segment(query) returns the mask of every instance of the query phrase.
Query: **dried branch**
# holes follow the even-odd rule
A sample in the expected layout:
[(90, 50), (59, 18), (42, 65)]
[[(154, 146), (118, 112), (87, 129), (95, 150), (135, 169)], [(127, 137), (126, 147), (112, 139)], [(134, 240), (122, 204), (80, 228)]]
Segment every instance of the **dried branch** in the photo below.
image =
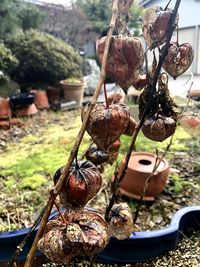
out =
[(58, 194), (59, 193), (64, 182), (68, 176), (70, 167), (73, 161), (77, 155), (78, 151), (80, 145), (85, 132), (89, 117), (92, 110), (96, 103), (101, 89), (106, 76), (106, 66), (109, 50), (111, 39), (115, 25), (118, 13), (118, 0), (113, 0), (112, 13), (111, 21), (109, 26), (105, 48), (99, 80), (90, 105), (89, 106), (82, 124), (81, 128), (79, 132), (75, 143), (71, 152), (67, 163), (63, 170), (63, 172), (60, 178), (54, 188), (52, 193), (49, 198), (47, 204), (46, 209), (42, 218), (41, 223), (31, 248), (28, 255), (25, 263), (25, 267), (29, 267), (33, 266), (34, 257), (37, 249), (37, 244), (43, 233), (45, 229), (48, 219), (50, 213), (55, 200)]
[(114, 204), (118, 194), (118, 189), (121, 182), (126, 173), (126, 172), (128, 165), (129, 160), (131, 156), (132, 151), (135, 145), (136, 140), (139, 132), (143, 124), (145, 118), (148, 113), (149, 107), (151, 106), (152, 100), (156, 95), (155, 96), (156, 91), (156, 87), (160, 73), (162, 65), (167, 54), (167, 53), (172, 35), (175, 28), (176, 27), (175, 22), (178, 10), (181, 0), (176, 0), (175, 6), (173, 12), (173, 13), (169, 22), (169, 30), (167, 34), (167, 37), (166, 42), (159, 54), (159, 60), (153, 79), (150, 83), (149, 88), (150, 92), (150, 96), (147, 104), (139, 122), (136, 128), (135, 129), (129, 149), (127, 154), (125, 160), (120, 176), (117, 180), (117, 182), (112, 196), (110, 200), (110, 202), (106, 210), (105, 219), (108, 221), (110, 211), (111, 211), (112, 207)]

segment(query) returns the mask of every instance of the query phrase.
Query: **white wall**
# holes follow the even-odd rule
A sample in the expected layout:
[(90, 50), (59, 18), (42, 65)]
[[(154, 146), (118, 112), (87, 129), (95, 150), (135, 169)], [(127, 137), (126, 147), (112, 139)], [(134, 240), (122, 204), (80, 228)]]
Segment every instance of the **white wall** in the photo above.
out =
[[(180, 28), (184, 27), (188, 27), (196, 25), (200, 25), (200, 0), (182, 0), (179, 7), (179, 26)], [(169, 0), (152, 0), (145, 6), (146, 8), (148, 7), (157, 5), (163, 7), (163, 8), (167, 5), (168, 1)], [(169, 7), (174, 8), (174, 6), (176, 2), (176, 0), (172, 0)]]

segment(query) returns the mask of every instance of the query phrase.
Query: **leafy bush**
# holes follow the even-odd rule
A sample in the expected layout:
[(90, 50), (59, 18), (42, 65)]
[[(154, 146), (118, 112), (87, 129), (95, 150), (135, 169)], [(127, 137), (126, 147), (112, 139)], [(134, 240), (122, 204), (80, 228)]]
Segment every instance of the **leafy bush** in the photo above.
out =
[(77, 52), (70, 46), (64, 42), (48, 34), (39, 32), (35, 30), (31, 30), (26, 32), (19, 35), (13, 39), (8, 42), (8, 45), (12, 51), (19, 61), (19, 65), (12, 74), (12, 78), (21, 84), (21, 86), (33, 86), (49, 84), (55, 84), (59, 81), (73, 76), (78, 78), (82, 76), (81, 69), (81, 58)]
[(0, 71), (1, 71), (5, 74), (10, 74), (11, 71), (17, 66), (18, 62), (17, 58), (14, 56), (12, 54), (11, 50), (5, 47), (6, 46), (2, 43), (0, 43)]

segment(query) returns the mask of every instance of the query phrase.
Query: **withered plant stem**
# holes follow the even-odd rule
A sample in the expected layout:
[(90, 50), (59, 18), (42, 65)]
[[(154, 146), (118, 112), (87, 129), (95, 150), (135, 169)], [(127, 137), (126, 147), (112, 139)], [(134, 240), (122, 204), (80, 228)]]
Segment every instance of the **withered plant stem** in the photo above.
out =
[(104, 94), (106, 106), (106, 110), (107, 109), (109, 108), (108, 97), (107, 96), (106, 85), (105, 80), (103, 85), (104, 87)]
[(127, 154), (125, 158), (125, 161), (123, 165), (122, 170), (119, 177), (118, 176), (116, 184), (111, 198), (108, 206), (106, 210), (105, 217), (106, 221), (109, 221), (109, 214), (116, 200), (118, 193), (119, 186), (124, 176), (125, 176), (131, 154), (135, 145), (136, 140), (139, 132), (148, 113), (152, 100), (155, 96), (156, 91), (156, 87), (160, 73), (162, 65), (167, 54), (167, 53), (172, 35), (176, 26), (175, 23), (176, 18), (178, 10), (181, 0), (176, 0), (175, 6), (170, 20), (167, 35), (166, 42), (162, 49), (161, 50), (159, 56), (159, 61), (152, 81), (150, 81), (149, 89), (150, 91), (150, 96), (147, 104), (139, 122), (138, 123), (137, 127), (135, 129), (129, 149)]
[(83, 138), (86, 128), (90, 114), (96, 103), (106, 75), (106, 66), (110, 45), (111, 39), (115, 25), (118, 14), (118, 0), (113, 0), (112, 11), (112, 15), (107, 35), (107, 39), (104, 52), (99, 80), (93, 96), (81, 126), (80, 130), (65, 167), (64, 166), (63, 172), (60, 178), (54, 187), (52, 195), (51, 193), (47, 202), (46, 209), (42, 218), (41, 223), (34, 240), (31, 248), (28, 254), (24, 267), (29, 267), (33, 266), (35, 253), (36, 253), (38, 241), (41, 238), (47, 224), (49, 215), (52, 209), (55, 200), (58, 194), (59, 193), (64, 182), (68, 176), (70, 167), (73, 161), (77, 155), (79, 147)]

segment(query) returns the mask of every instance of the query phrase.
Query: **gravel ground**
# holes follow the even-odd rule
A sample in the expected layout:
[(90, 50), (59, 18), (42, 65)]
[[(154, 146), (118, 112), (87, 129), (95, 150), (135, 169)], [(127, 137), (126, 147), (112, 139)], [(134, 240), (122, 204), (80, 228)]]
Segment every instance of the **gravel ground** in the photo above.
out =
[[(186, 234), (184, 234), (183, 239), (179, 242), (175, 250), (169, 252), (164, 255), (148, 261), (149, 262), (142, 263), (122, 265), (120, 265), (122, 267), (200, 267), (200, 231), (191, 231), (191, 230)], [(84, 260), (80, 261), (76, 260), (78, 261), (74, 262), (69, 266), (72, 267), (76, 266), (79, 267), (89, 267), (90, 263), (89, 262)], [(40, 267), (64, 267), (67, 265), (63, 264), (47, 263), (49, 264), (44, 264)], [(109, 265), (99, 263), (95, 263), (92, 267), (108, 267), (113, 266), (111, 267), (119, 266), (118, 264)]]

